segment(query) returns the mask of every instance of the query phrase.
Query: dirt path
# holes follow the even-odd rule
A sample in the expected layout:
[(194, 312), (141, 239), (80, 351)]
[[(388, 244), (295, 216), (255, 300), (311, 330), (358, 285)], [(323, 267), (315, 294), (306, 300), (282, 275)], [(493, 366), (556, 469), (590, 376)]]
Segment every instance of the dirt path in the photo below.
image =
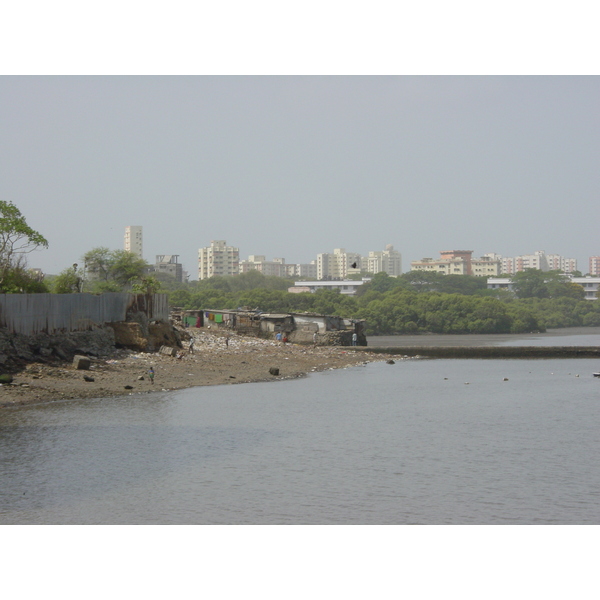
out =
[[(195, 338), (193, 351), (185, 349), (180, 358), (153, 353), (141, 353), (118, 349), (111, 358), (93, 360), (89, 371), (77, 370), (69, 363), (51, 365), (34, 362), (15, 377), (12, 384), (0, 386), (0, 407), (14, 406), (65, 399), (109, 397), (210, 385), (234, 384), (300, 377), (310, 372), (341, 368), (373, 361), (385, 360), (391, 357), (345, 347), (316, 347), (287, 344), (282, 346), (275, 342), (254, 338), (231, 335), (228, 342), (226, 334), (213, 334), (205, 331), (189, 329)], [(148, 374), (151, 366), (155, 372), (153, 384)], [(268, 371), (272, 368), (280, 369), (276, 377)], [(87, 382), (84, 377), (94, 379)]]

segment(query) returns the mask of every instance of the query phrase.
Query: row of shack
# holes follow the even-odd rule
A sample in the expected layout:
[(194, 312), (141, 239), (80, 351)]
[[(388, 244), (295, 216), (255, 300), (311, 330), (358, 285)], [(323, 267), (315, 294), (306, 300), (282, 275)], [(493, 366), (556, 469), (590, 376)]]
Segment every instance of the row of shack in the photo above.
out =
[(320, 345), (345, 346), (352, 345), (353, 334), (357, 333), (357, 345), (366, 346), (365, 321), (357, 319), (347, 319), (342, 317), (309, 313), (264, 313), (257, 309), (253, 310), (240, 308), (233, 310), (214, 310), (210, 309), (196, 310), (173, 309), (172, 314), (174, 321), (184, 327), (208, 328), (228, 330), (241, 334), (265, 338), (274, 338), (280, 332), (292, 343), (306, 344), (315, 342)]

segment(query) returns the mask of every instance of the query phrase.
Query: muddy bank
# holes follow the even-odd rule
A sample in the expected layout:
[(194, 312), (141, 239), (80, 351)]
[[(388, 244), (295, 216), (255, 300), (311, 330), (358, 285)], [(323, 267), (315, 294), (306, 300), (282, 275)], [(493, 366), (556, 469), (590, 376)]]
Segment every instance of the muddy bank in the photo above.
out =
[[(185, 331), (192, 334), (194, 343), (190, 351), (188, 341), (183, 341), (183, 348), (176, 356), (120, 349), (113, 351), (110, 356), (92, 357), (90, 370), (76, 370), (70, 362), (31, 362), (23, 370), (13, 374), (13, 383), (0, 386), (0, 407), (6, 407), (65, 399), (106, 397), (145, 393), (162, 390), (174, 390), (198, 386), (232, 384), (296, 378), (311, 372), (342, 368), (386, 359), (386, 354), (377, 353), (345, 347), (316, 347), (292, 344), (280, 345), (273, 341), (235, 335), (217, 334), (192, 328)], [(153, 383), (149, 376), (151, 366), (155, 372)], [(278, 370), (274, 376), (269, 370)]]

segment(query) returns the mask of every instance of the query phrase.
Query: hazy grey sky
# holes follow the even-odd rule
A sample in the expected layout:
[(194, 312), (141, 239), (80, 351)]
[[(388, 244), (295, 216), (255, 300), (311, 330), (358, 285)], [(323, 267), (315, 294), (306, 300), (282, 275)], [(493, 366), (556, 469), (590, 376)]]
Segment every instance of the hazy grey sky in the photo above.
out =
[(588, 256), (600, 254), (597, 231), (600, 214), (600, 79), (596, 76), (456, 76), (88, 76), (0, 76), (0, 199), (14, 201), (32, 226), (49, 239), (49, 250), (31, 254), (29, 264), (55, 274), (96, 246), (121, 249), (126, 225), (143, 225), (145, 259), (152, 263), (156, 254), (177, 254), (193, 280), (197, 277), (197, 250), (220, 238), (240, 248), (241, 259), (254, 254), (285, 258), (287, 262), (308, 262), (338, 247), (364, 254), (391, 244), (403, 254), (403, 270), (410, 270), (410, 260), (438, 256), (440, 250), (467, 249), (479, 256), (490, 251), (509, 256), (542, 250), (578, 259), (578, 268), (586, 273)]

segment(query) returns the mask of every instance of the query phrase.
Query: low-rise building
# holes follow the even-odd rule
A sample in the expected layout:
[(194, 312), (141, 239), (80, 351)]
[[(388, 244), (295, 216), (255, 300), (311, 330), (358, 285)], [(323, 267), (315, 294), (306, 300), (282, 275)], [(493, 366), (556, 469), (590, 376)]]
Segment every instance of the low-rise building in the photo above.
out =
[(293, 287), (288, 288), (288, 292), (293, 293), (298, 293), (307, 292), (314, 293), (319, 290), (326, 289), (335, 290), (339, 290), (341, 294), (348, 295), (355, 295), (358, 290), (368, 279), (364, 279), (362, 280), (326, 281), (297, 281)]
[(487, 254), (478, 259), (472, 258), (472, 251), (458, 250), (440, 251), (440, 259), (424, 258), (420, 261), (415, 261), (411, 262), (411, 270), (420, 270), (439, 273), (445, 275), (469, 275), (485, 277), (496, 276), (500, 274), (500, 258), (493, 254)]
[(264, 313), (259, 310), (238, 309), (234, 310), (221, 310), (206, 309), (183, 311), (177, 316), (184, 327), (213, 328), (220, 330), (230, 330), (247, 335), (274, 339), (279, 332), (284, 334), (288, 341), (293, 343), (349, 346), (353, 344), (353, 334), (357, 334), (358, 345), (367, 345), (365, 333), (366, 321), (362, 319), (347, 319), (342, 317), (312, 313)]
[(179, 255), (156, 255), (156, 261), (154, 267), (155, 273), (161, 273), (166, 274), (174, 278), (178, 282), (183, 282), (183, 269), (182, 264), (178, 262)]
[[(590, 277), (592, 276), (578, 277), (568, 276), (568, 280), (572, 283), (582, 286), (585, 292), (585, 299), (590, 300), (598, 300), (598, 290), (600, 286), (600, 277)], [(487, 289), (504, 289), (509, 291), (513, 291), (512, 279), (509, 277), (500, 277), (492, 278), (493, 277), (487, 279)]]

